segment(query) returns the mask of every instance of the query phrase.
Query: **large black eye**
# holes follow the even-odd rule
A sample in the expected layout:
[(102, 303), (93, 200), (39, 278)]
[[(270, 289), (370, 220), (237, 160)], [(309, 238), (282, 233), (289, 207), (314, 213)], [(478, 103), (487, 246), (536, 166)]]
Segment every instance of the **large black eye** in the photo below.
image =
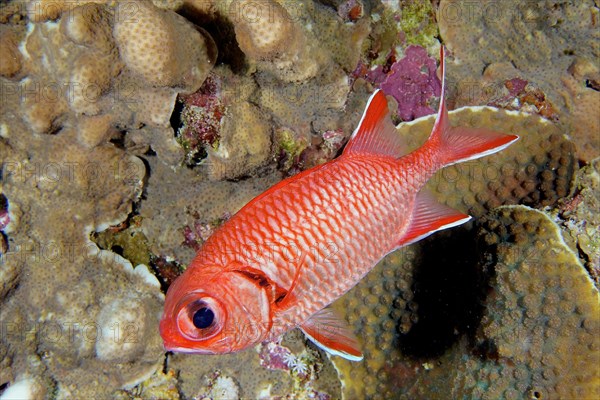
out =
[(211, 326), (214, 320), (214, 314), (211, 309), (206, 307), (202, 307), (195, 312), (193, 316), (193, 323), (196, 328), (201, 329), (205, 329)]
[(179, 310), (177, 316), (177, 325), (179, 330), (187, 339), (197, 341), (207, 340), (218, 334), (223, 328), (227, 320), (227, 314), (221, 305), (214, 299), (202, 293), (192, 293), (186, 297), (182, 298), (181, 302), (178, 306)]

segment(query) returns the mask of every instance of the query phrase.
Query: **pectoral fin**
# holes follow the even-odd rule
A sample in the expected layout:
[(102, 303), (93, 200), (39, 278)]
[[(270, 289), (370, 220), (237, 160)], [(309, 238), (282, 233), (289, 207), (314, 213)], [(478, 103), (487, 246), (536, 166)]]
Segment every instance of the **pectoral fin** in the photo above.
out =
[(332, 354), (337, 355), (352, 361), (359, 361), (363, 359), (363, 355), (359, 348), (359, 344), (357, 339), (345, 322), (340, 318), (329, 308), (325, 308), (315, 314), (301, 325), (301, 329), (310, 340), (314, 342), (317, 346)]

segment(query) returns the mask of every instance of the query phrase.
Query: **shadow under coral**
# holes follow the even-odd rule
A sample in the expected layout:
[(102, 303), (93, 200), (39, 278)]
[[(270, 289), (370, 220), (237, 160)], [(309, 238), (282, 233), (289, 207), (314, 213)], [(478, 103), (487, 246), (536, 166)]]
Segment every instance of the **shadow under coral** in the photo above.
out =
[(412, 358), (428, 358), (439, 357), (465, 335), (472, 339), (482, 318), (489, 277), (478, 268), (479, 252), (476, 248), (475, 231), (466, 225), (451, 232), (441, 232), (424, 241), (415, 265), (413, 289), (414, 293), (414, 302), (417, 306), (415, 322), (406, 334), (400, 334), (400, 346), (403, 353)]

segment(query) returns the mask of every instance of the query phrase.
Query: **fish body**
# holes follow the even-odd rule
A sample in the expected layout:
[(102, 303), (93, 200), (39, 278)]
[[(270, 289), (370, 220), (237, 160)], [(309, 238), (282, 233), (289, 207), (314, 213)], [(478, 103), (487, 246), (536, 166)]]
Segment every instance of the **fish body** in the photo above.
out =
[(283, 181), (255, 198), (224, 224), (206, 241), (189, 267), (169, 288), (160, 327), (166, 350), (207, 354), (229, 353), (250, 347), (265, 340), (272, 340), (294, 327), (300, 327), (311, 340), (329, 352), (355, 361), (362, 358), (357, 339), (345, 325), (327, 306), (357, 284), (386, 254), (440, 230), (467, 222), (469, 216), (438, 203), (422, 189), (430, 177), (443, 166), (496, 152), (514, 142), (519, 137), (480, 129), (454, 128), (450, 126), (442, 89), (442, 100), (432, 135), (422, 147), (407, 155), (391, 121), (385, 96), (379, 90), (372, 95), (360, 123), (340, 157)]

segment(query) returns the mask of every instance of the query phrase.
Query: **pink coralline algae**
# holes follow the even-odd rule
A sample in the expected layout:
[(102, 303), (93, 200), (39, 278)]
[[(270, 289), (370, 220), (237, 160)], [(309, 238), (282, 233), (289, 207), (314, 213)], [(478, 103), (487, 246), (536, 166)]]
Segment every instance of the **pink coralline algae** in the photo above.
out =
[(10, 218), (8, 213), (7, 210), (1, 210), (0, 213), (0, 231), (4, 230), (10, 221)]
[(260, 365), (268, 369), (275, 370), (284, 370), (289, 371), (290, 367), (287, 361), (292, 354), (290, 350), (285, 347), (280, 345), (273, 342), (262, 343), (261, 349), (259, 354), (260, 360)]
[(517, 110), (540, 115), (550, 120), (558, 121), (558, 112), (542, 91), (527, 81), (517, 77), (504, 82), (504, 90), (500, 91), (500, 96), (493, 97), (488, 101), (488, 105), (509, 110)]
[(229, 214), (224, 214), (220, 219), (207, 223), (196, 220), (191, 226), (185, 226), (183, 229), (184, 240), (183, 245), (190, 247), (196, 251), (200, 249), (203, 243), (211, 236), (215, 229), (232, 216)]
[(225, 107), (220, 98), (221, 90), (221, 80), (214, 74), (208, 77), (200, 89), (196, 92), (189, 95), (181, 96), (180, 101), (185, 105), (181, 114), (182, 126), (179, 130), (178, 135), (178, 140), (184, 148), (186, 152), (186, 164), (191, 165), (196, 163), (204, 151), (204, 146), (217, 146), (220, 138), (219, 134), (221, 125), (221, 120), (225, 112)]
[(405, 52), (405, 57), (391, 65), (389, 72), (385, 73), (385, 68), (380, 66), (368, 73), (367, 79), (376, 85), (378, 84), (385, 94), (393, 97), (398, 102), (398, 116), (404, 121), (409, 121), (435, 112), (431, 105), (441, 93), (441, 82), (437, 76), (435, 59), (428, 56), (426, 51), (423, 47), (413, 45), (408, 47)]

